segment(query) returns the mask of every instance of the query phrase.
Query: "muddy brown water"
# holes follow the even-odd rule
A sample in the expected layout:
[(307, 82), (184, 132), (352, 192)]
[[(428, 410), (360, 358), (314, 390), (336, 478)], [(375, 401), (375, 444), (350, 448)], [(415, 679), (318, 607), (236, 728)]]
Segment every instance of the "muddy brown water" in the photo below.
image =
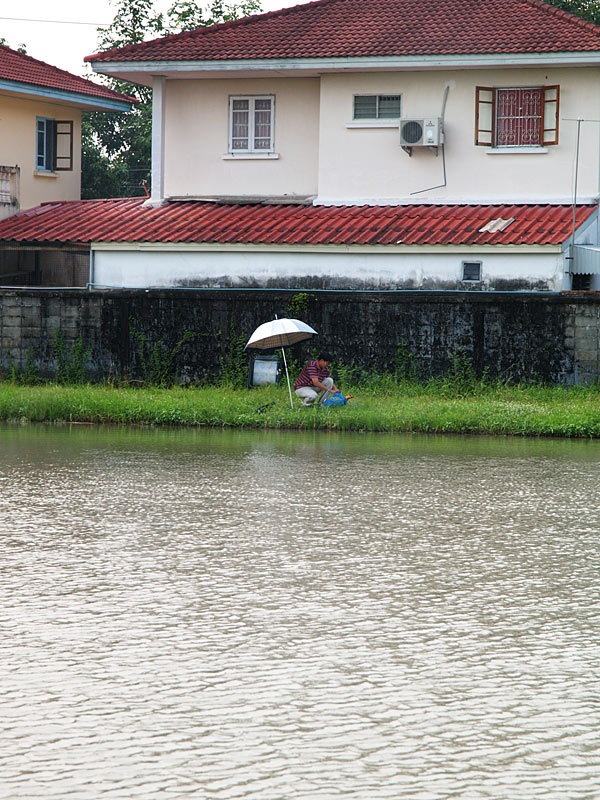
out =
[(7, 799), (192, 798), (275, 800), (497, 798), (501, 800), (586, 800), (600, 797), (599, 692), (600, 442), (449, 437), (350, 435), (30, 426), (0, 426), (0, 648), (0, 796)]

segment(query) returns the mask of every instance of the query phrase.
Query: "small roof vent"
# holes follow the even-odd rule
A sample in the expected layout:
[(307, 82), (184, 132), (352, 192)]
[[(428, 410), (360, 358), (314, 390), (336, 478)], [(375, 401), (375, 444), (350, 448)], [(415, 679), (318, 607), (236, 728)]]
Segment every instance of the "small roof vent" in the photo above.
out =
[(481, 228), (479, 230), (480, 233), (487, 232), (492, 233), (504, 231), (511, 223), (515, 221), (515, 218), (513, 217), (506, 219), (500, 217), (492, 220), (485, 225)]

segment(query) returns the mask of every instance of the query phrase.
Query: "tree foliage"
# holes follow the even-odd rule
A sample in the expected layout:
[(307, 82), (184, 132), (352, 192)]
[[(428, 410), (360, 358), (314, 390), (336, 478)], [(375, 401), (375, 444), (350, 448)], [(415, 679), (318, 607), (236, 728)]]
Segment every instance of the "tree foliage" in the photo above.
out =
[(547, 0), (550, 4), (591, 22), (600, 26), (600, 4), (599, 0)]
[[(82, 198), (87, 199), (102, 197), (143, 196), (145, 186), (150, 187), (151, 159), (151, 136), (152, 96), (151, 89), (112, 78), (104, 78), (104, 83), (117, 91), (136, 98), (138, 102), (131, 113), (116, 113), (96, 112), (84, 114), (82, 124)], [(204, 7), (194, 0), (176, 0), (165, 14), (156, 12), (153, 0), (118, 0), (114, 20), (110, 26), (98, 29), (99, 34), (98, 49), (102, 51), (134, 44), (154, 38), (232, 20), (260, 11), (260, 0), (241, 0), (230, 2), (214, 0)]]
[(23, 54), (27, 54), (26, 44), (22, 43), (15, 48), (11, 47), (11, 46), (5, 37), (0, 37), (0, 45), (13, 49)]

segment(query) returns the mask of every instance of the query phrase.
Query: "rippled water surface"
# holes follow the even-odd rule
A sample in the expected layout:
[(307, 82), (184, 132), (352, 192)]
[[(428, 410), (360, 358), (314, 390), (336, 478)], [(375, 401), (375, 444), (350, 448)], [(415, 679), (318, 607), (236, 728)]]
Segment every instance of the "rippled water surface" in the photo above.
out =
[(33, 800), (195, 798), (272, 800), (497, 798), (501, 800), (600, 798), (599, 692), (600, 442), (107, 429), (0, 426), (0, 797)]

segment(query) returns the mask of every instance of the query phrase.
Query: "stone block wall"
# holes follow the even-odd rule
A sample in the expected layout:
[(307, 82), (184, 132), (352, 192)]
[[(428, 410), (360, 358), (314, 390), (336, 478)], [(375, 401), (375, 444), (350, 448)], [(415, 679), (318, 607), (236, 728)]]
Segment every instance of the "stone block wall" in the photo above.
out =
[[(541, 379), (552, 382), (589, 384), (600, 376), (600, 295), (567, 293), (439, 292), (413, 291), (369, 292), (312, 291), (305, 294), (302, 318), (320, 333), (314, 341), (296, 346), (292, 355), (300, 359), (308, 358), (315, 347), (331, 350), (340, 364), (378, 370), (391, 370), (399, 345), (412, 355), (423, 377), (446, 373), (454, 353), (464, 352), (480, 373), (485, 368), (490, 375), (517, 380)], [(270, 319), (289, 315), (289, 304), (297, 302), (299, 293), (289, 290), (154, 290), (0, 289), (0, 366), (25, 365), (29, 356), (42, 374), (52, 375), (57, 366), (53, 343), (58, 330), (68, 350), (79, 340), (90, 350), (89, 373), (94, 380), (112, 376), (144, 379), (144, 360), (154, 347), (168, 354), (180, 345), (178, 372), (182, 381), (206, 380), (218, 374), (227, 355), (231, 333), (246, 340), (257, 326)]]
[(600, 302), (591, 304), (578, 304), (570, 307), (569, 323), (565, 331), (567, 345), (575, 353), (573, 383), (586, 385), (597, 380), (600, 376)]

